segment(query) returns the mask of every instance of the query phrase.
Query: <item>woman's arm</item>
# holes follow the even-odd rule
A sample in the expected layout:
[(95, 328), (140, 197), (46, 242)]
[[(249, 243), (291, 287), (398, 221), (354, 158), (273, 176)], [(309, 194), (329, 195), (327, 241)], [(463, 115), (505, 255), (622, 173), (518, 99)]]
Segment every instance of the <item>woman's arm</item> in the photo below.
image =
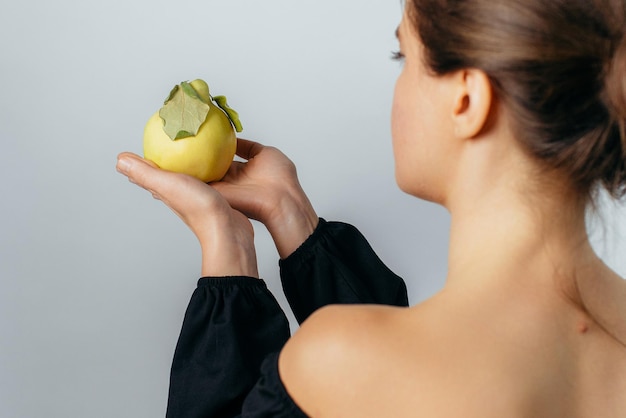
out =
[[(167, 411), (166, 417), (174, 418), (239, 417), (246, 399), (261, 376), (261, 364), (268, 354), (280, 351), (290, 335), (288, 321), (274, 298), (261, 280), (245, 277), (201, 278), (188, 306), (172, 363)], [(261, 404), (258, 409), (265, 407)]]
[[(235, 417), (241, 415), (244, 402), (261, 376), (261, 363), (269, 354), (280, 350), (289, 337), (288, 321), (263, 281), (258, 279), (252, 227), (246, 216), (231, 208), (224, 198), (210, 186), (192, 177), (160, 170), (149, 162), (133, 154), (125, 153), (119, 156), (117, 168), (133, 182), (151, 192), (155, 198), (162, 200), (185, 222), (198, 238), (202, 248), (202, 272), (203, 276), (199, 281), (189, 303), (172, 363), (167, 413), (167, 418)], [(268, 397), (259, 397), (267, 402)]]
[[(276, 149), (258, 146), (243, 140), (239, 152), (249, 159), (247, 163), (234, 162), (225, 181), (210, 186), (190, 177), (161, 170), (134, 154), (120, 154), (118, 170), (168, 205), (190, 228), (199, 239), (202, 249), (202, 274), (206, 276), (199, 281), (188, 307), (172, 365), (167, 417), (238, 416), (249, 408), (259, 410), (261, 403), (272, 409), (298, 412), (297, 406), (290, 402), (275, 373), (270, 386), (262, 384), (260, 364), (272, 352), (279, 351), (289, 337), (289, 327), (283, 312), (258, 276), (251, 223), (243, 214), (232, 208), (222, 196), (226, 196), (234, 206), (268, 225), (282, 258), (281, 269), (283, 284), (297, 317), (302, 320), (313, 310), (325, 304), (361, 302), (392, 303), (406, 299), (402, 281), (386, 269), (356, 229), (345, 224), (324, 222), (318, 218), (298, 183), (293, 164)], [(258, 175), (250, 176), (249, 171), (265, 174), (265, 180), (258, 183)], [(274, 170), (265, 170), (266, 164), (273, 163)]]
[(239, 139), (237, 153), (248, 162), (234, 162), (226, 177), (214, 186), (229, 202), (232, 206), (248, 216), (265, 224), (273, 238), (281, 258), (281, 276), (284, 290), (297, 319), (301, 322), (319, 307), (333, 303), (374, 303), (404, 306), (408, 305), (405, 283), (386, 267), (357, 229), (347, 224), (320, 220), (299, 183), (295, 166), (282, 152), (272, 147), (267, 147), (255, 142)]

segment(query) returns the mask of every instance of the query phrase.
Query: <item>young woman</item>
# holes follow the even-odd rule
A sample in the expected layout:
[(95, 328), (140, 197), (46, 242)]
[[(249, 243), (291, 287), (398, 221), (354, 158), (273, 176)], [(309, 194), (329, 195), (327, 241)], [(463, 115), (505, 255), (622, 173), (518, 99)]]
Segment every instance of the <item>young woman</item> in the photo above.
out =
[[(384, 266), (358, 231), (349, 225), (319, 219), (299, 184), (293, 164), (276, 149), (240, 139), (237, 153), (248, 162), (235, 162), (224, 180), (210, 186), (183, 175), (165, 172), (132, 154), (120, 154), (117, 169), (167, 204), (196, 234), (202, 247), (202, 275), (187, 311), (172, 368), (168, 416), (193, 417), (236, 416), (395, 417), (626, 417), (626, 282), (607, 267), (591, 249), (585, 228), (585, 214), (601, 186), (618, 199), (626, 192), (626, 3), (622, 0), (465, 0), (410, 0), (397, 32), (404, 67), (396, 86), (392, 122), (397, 184), (405, 192), (443, 205), (451, 214), (449, 269), (445, 287), (431, 299), (408, 309), (404, 283)], [(250, 217), (265, 223), (279, 250), (283, 287), (301, 328), (290, 338), (286, 319), (257, 273)]]

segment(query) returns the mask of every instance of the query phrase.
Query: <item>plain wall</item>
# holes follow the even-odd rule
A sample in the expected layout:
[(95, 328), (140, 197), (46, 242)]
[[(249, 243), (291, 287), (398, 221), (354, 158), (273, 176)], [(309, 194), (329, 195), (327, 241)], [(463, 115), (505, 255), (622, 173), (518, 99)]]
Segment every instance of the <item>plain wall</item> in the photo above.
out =
[[(402, 194), (395, 184), (390, 140), (389, 117), (394, 81), (401, 68), (387, 58), (398, 45), (393, 34), (401, 16), (400, 1), (277, 0), (181, 1), (146, 0), (72, 1), (25, 0), (20, 2), (4, 2), (0, 16), (0, 196), (0, 417), (94, 418), (99, 417), (156, 417), (165, 415), (170, 362), (186, 305), (199, 276), (200, 256), (196, 238), (173, 213), (149, 194), (126, 181), (114, 168), (118, 152), (127, 150), (141, 153), (143, 126), (177, 82), (201, 77), (208, 81), (213, 94), (224, 94), (241, 116), (245, 137), (279, 147), (297, 163), (301, 181), (320, 215), (328, 219), (346, 221), (358, 226), (388, 266), (407, 279), (412, 303), (425, 299), (441, 287), (446, 270), (449, 219), (444, 209)], [(626, 274), (625, 254), (626, 218), (623, 208), (611, 210), (603, 222), (610, 227), (597, 240), (599, 251), (620, 274)], [(260, 273), (287, 310), (278, 279), (277, 253), (265, 229), (255, 223)]]

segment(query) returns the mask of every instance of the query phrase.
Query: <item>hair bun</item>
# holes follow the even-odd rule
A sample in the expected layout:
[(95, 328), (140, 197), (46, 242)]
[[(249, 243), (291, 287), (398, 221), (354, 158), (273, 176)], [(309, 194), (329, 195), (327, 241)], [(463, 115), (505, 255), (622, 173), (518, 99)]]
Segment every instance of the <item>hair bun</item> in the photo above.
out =
[(425, 65), (436, 75), (450, 74), (463, 68), (478, 68), (489, 76), (496, 94), (509, 113), (512, 134), (522, 147), (543, 166), (556, 170), (566, 178), (573, 192), (587, 201), (593, 201), (597, 191), (603, 186), (614, 198), (626, 198), (626, 0), (565, 1), (547, 2), (543, 0), (411, 0), (407, 12), (424, 50)]

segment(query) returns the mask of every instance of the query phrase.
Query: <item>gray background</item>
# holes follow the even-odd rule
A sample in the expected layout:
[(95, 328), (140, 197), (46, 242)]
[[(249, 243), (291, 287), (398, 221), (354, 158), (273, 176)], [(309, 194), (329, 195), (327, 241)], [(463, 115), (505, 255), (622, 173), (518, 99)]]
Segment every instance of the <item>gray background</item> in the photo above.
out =
[[(296, 162), (302, 182), (320, 215), (357, 224), (389, 267), (407, 279), (412, 302), (421, 301), (439, 288), (445, 275), (448, 217), (443, 209), (402, 194), (395, 186), (389, 129), (390, 102), (399, 66), (387, 59), (397, 46), (393, 35), (402, 13), (399, 1), (276, 0), (180, 1), (147, 0), (71, 1), (26, 0), (19, 2), (4, 1), (0, 18), (0, 196), (0, 417), (156, 417), (164, 415), (170, 361), (185, 308), (200, 271), (199, 249), (194, 236), (167, 208), (113, 170), (117, 153), (126, 150), (140, 153), (143, 126), (175, 83), (200, 77), (208, 81), (214, 94), (224, 94), (241, 116), (245, 128), (242, 135), (280, 148)], [(604, 217), (605, 228), (594, 227), (598, 251), (622, 275), (626, 274), (625, 253), (626, 218), (624, 209), (612, 208)], [(278, 280), (277, 254), (266, 231), (255, 224), (261, 273), (285, 307)]]

